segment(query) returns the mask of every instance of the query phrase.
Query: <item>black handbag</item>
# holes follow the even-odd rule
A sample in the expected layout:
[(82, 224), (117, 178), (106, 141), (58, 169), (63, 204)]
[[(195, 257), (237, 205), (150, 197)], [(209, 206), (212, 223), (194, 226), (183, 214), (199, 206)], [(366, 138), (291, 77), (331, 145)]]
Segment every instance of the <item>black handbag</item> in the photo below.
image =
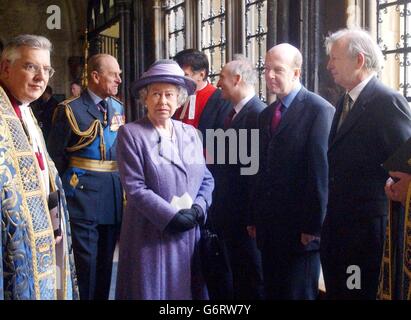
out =
[(226, 247), (223, 241), (219, 237), (217, 233), (209, 226), (204, 226), (200, 226), (201, 233), (200, 244), (200, 253), (202, 270), (207, 286), (210, 298), (211, 300), (229, 299), (233, 299), (232, 284), (232, 276)]

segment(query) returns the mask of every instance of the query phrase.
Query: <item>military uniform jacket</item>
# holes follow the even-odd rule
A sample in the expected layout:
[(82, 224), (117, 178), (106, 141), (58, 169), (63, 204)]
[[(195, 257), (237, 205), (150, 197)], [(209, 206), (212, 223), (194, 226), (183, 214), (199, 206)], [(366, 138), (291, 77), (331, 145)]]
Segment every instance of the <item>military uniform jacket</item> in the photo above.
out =
[(66, 194), (69, 207), (70, 218), (102, 224), (116, 224), (121, 221), (123, 194), (118, 171), (112, 172), (101, 172), (83, 169), (69, 165), (70, 158), (75, 157), (95, 160), (116, 161), (116, 149), (117, 133), (120, 126), (124, 124), (124, 111), (122, 103), (114, 98), (108, 98), (107, 115), (106, 122), (103, 115), (86, 89), (79, 98), (64, 101), (57, 109), (53, 119), (53, 127), (48, 142), (50, 146), (49, 151), (63, 180), (63, 184)]

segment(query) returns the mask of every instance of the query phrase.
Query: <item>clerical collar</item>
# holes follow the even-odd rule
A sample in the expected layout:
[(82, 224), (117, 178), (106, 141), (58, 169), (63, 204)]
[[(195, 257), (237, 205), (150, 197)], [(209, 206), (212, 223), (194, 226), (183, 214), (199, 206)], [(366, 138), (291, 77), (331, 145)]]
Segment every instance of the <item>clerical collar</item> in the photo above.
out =
[(8, 95), (10, 101), (12, 105), (15, 110), (21, 106), (23, 104), (13, 96), (12, 95)]

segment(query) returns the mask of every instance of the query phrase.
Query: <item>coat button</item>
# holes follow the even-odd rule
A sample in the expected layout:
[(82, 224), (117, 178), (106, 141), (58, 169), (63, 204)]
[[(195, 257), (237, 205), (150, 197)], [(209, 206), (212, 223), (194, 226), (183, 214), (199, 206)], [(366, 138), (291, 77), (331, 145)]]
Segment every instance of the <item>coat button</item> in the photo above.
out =
[(79, 189), (83, 190), (81, 189), (84, 189), (84, 187), (85, 186), (81, 185), (80, 184)]

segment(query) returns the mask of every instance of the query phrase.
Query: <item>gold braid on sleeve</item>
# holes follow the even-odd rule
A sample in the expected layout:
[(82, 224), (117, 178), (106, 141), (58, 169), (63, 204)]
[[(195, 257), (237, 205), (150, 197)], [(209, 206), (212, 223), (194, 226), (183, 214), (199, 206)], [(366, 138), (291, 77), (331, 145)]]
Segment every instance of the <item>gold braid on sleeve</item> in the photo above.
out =
[(85, 132), (80, 130), (77, 122), (71, 107), (67, 104), (65, 104), (65, 112), (69, 123), (71, 128), (75, 135), (80, 137), (79, 141), (75, 145), (66, 148), (68, 152), (74, 152), (79, 150), (89, 145), (94, 141), (99, 133), (100, 139), (100, 148), (101, 160), (106, 160), (106, 149), (104, 139), (104, 131), (103, 127), (101, 123), (98, 119), (94, 120), (90, 126)]

